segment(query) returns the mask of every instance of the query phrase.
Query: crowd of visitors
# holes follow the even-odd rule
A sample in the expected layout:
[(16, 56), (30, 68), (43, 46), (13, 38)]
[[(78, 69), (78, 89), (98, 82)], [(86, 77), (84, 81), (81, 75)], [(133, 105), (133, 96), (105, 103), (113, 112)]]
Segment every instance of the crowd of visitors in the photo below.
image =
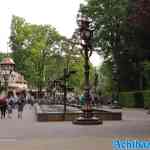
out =
[(18, 115), (18, 119), (22, 119), (22, 115), (24, 108), (25, 104), (27, 104), (27, 103), (31, 105), (33, 105), (33, 99), (31, 95), (27, 95), (25, 91), (20, 91), (15, 94), (11, 91), (10, 90), (6, 96), (1, 96), (0, 99), (0, 107), (1, 115), (1, 119), (5, 119), (7, 114), (7, 118), (12, 118), (13, 110), (17, 109)]
[[(13, 115), (13, 110), (17, 110), (18, 114), (18, 119), (22, 119), (22, 116), (25, 104), (29, 104), (30, 105), (29, 108), (31, 108), (35, 102), (39, 103), (40, 104), (57, 104), (59, 105), (64, 104), (64, 96), (62, 95), (57, 95), (54, 97), (48, 97), (47, 95), (37, 99), (36, 97), (29, 93), (27, 93), (24, 91), (20, 91), (15, 93), (11, 91), (9, 91), (6, 96), (0, 96), (0, 105), (1, 119), (7, 118), (6, 117), (11, 119)], [(89, 99), (87, 102), (85, 96), (86, 92), (81, 95), (71, 94), (70, 93), (67, 95), (67, 99), (66, 104), (69, 105), (79, 105), (83, 107), (88, 106), (101, 106), (107, 102), (108, 102), (108, 98), (96, 95), (92, 93), (89, 94)], [(47, 102), (49, 103), (46, 103)]]

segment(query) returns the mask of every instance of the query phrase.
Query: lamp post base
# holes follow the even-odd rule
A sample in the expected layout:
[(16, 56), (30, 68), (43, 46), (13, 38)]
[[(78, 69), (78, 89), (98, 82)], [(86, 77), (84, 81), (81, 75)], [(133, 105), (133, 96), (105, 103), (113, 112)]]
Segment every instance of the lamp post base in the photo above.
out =
[(102, 124), (102, 120), (100, 118), (94, 117), (92, 111), (94, 110), (90, 109), (82, 109), (83, 113), (84, 114), (80, 117), (76, 118), (73, 122), (73, 124), (84, 125), (97, 125)]
[(96, 117), (87, 118), (83, 117), (80, 117), (76, 118), (73, 122), (73, 124), (82, 125), (97, 125), (102, 124), (102, 120)]
[(121, 109), (121, 106), (118, 102), (118, 100), (114, 100), (111, 105), (110, 108), (113, 109)]
[(118, 104), (113, 104), (109, 107), (112, 109), (121, 109), (122, 107)]
[(111, 109), (121, 109), (122, 107), (118, 105), (119, 106), (113, 105), (112, 104)]

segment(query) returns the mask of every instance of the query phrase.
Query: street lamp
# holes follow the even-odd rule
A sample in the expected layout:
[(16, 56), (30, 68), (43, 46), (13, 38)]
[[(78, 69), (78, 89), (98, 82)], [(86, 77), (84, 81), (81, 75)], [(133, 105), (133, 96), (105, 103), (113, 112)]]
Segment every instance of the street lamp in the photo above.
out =
[(90, 87), (89, 82), (89, 71), (90, 67), (89, 63), (89, 59), (92, 54), (92, 45), (91, 43), (93, 35), (93, 30), (92, 21), (89, 17), (78, 14), (77, 17), (77, 23), (79, 27), (76, 31), (75, 36), (76, 37), (79, 39), (79, 44), (80, 44), (82, 48), (81, 53), (84, 59), (84, 82), (85, 86), (84, 90), (85, 104), (83, 109), (82, 107), (83, 115), (80, 117), (76, 118), (73, 122), (75, 124), (91, 125), (92, 124), (102, 124), (102, 121), (98, 118), (94, 117), (92, 111), (93, 111), (91, 105)]

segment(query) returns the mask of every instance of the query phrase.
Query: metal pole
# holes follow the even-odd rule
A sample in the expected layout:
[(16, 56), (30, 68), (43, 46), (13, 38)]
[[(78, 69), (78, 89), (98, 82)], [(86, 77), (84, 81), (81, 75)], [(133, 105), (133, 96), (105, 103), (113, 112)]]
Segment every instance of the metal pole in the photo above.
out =
[(89, 62), (88, 49), (87, 44), (84, 49), (84, 55), (85, 53), (84, 58), (85, 63), (84, 66), (84, 74), (85, 82), (84, 80), (85, 84), (84, 94), (85, 98), (85, 109), (84, 114), (85, 118), (91, 117), (91, 113), (88, 111), (91, 109), (90, 104), (90, 94), (89, 79), (89, 68), (90, 70)]
[(66, 112), (66, 105), (67, 97), (67, 93), (66, 80), (67, 70), (68, 69), (64, 68), (64, 115)]
[(84, 97), (85, 95), (85, 101), (88, 108), (90, 102), (89, 101), (89, 94), (90, 96), (89, 89), (89, 68), (90, 70), (89, 61), (88, 53), (87, 46), (84, 50), (85, 55), (84, 60), (85, 61), (84, 68), (84, 77), (85, 87), (84, 91), (85, 89)]
[(85, 55), (84, 60), (85, 61), (84, 70), (85, 84), (85, 88), (88, 89), (88, 93), (89, 91), (89, 68), (90, 70), (89, 62), (88, 51), (87, 46), (84, 50)]

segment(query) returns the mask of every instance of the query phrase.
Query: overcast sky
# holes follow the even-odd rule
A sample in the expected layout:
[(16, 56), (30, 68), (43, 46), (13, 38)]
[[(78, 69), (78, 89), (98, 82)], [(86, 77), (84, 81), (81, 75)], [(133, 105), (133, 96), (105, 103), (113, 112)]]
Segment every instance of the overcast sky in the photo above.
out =
[[(70, 37), (72, 36), (73, 32), (77, 26), (76, 23), (76, 15), (79, 8), (80, 3), (84, 1), (85, 0), (4, 0), (0, 2), (0, 51), (3, 52), (7, 52), (7, 48), (9, 52), (9, 48), (7, 46), (8, 38), (10, 34), (10, 29), (11, 19), (12, 15), (16, 15), (25, 18), (27, 22), (33, 23), (36, 24), (50, 24), (53, 26), (63, 35)], [(97, 66), (97, 65), (103, 60), (99, 58), (99, 56), (94, 54), (91, 58), (92, 63)]]

